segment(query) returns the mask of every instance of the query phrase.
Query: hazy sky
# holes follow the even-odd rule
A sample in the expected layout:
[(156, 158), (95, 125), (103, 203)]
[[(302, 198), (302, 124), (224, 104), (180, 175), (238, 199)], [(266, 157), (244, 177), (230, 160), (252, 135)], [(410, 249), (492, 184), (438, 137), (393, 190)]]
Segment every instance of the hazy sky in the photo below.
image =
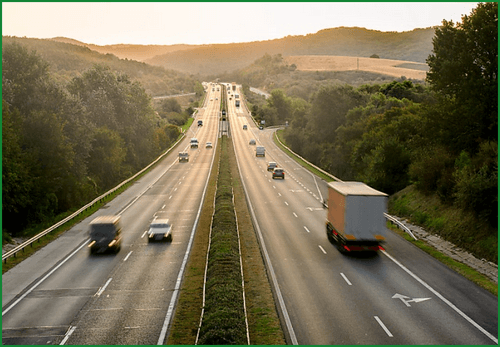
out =
[(383, 31), (409, 31), (414, 29), (440, 25), (443, 19), (461, 22), (462, 15), (469, 15), (478, 3), (452, 2), (367, 2), (319, 2), (315, 3), (281, 2), (247, 2), (243, 3), (231, 2), (203, 2), (97, 3), (52, 3), (34, 2), (28, 3), (2, 2), (2, 34), (21, 37), (46, 38), (61, 36), (99, 45), (126, 43), (135, 44), (194, 44), (247, 42), (280, 38), (290, 35), (304, 35), (324, 29), (343, 26), (350, 27), (354, 26)]

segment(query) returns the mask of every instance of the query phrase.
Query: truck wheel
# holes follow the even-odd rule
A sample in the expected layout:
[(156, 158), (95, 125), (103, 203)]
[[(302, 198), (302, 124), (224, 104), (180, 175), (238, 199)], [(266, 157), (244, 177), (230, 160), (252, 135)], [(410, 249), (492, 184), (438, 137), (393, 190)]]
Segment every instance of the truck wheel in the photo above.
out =
[(334, 242), (334, 240), (330, 232), (327, 230), (326, 232), (328, 240), (332, 243)]

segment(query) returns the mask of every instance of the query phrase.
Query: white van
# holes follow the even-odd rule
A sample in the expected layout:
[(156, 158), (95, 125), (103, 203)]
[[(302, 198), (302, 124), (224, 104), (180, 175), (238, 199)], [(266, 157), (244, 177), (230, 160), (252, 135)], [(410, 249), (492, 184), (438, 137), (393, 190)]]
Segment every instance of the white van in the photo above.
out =
[(193, 148), (198, 148), (198, 142), (197, 138), (192, 138), (190, 142), (190, 147)]

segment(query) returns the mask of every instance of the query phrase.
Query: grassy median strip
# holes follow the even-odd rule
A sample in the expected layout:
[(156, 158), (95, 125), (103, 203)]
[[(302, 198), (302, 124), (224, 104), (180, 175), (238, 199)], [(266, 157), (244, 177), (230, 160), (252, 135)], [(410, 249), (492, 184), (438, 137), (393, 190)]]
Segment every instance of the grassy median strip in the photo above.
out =
[[(283, 335), (263, 261), (248, 210), (237, 167), (231, 140), (223, 136), (217, 148), (220, 158), (216, 157), (216, 162), (221, 162), (218, 174), (215, 164), (211, 177), (193, 247), (181, 291), (176, 312), (167, 342), (169, 344), (195, 344), (202, 309), (203, 281), (211, 220), (213, 214), (212, 240), (208, 262), (205, 311), (200, 333), (198, 344), (247, 344), (246, 331), (241, 280), (240, 258), (238, 246), (237, 223), (240, 235), (250, 339), (251, 344), (285, 344)], [(217, 192), (215, 190), (215, 182), (218, 175)], [(236, 222), (235, 211), (238, 217)]]

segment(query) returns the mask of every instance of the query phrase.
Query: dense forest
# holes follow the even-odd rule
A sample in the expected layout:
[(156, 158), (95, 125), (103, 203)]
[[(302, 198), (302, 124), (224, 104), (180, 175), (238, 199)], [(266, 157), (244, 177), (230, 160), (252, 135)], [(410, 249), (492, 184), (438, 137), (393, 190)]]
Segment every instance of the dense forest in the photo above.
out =
[[(282, 89), (275, 89), (265, 102), (247, 92), (252, 113), (257, 120), (266, 120), (266, 125), (290, 123), (283, 135), (286, 142), (294, 151), (343, 180), (360, 180), (391, 195), (412, 184), (423, 194), (436, 194), (443, 203), (474, 213), (478, 226), (485, 225), (492, 235), (478, 235), (483, 238), (492, 237), (496, 246), (498, 219), (498, 40), (498, 3), (479, 4), (470, 16), (464, 16), (462, 24), (444, 21), (433, 39), (433, 51), (427, 59), (430, 69), (425, 86), (405, 79), (381, 84), (367, 84), (357, 87), (336, 83), (320, 85), (307, 97), (290, 96)], [(282, 64), (282, 58), (277, 55), (264, 57), (253, 64), (262, 68), (255, 70), (256, 76), (290, 73), (293, 68)], [(465, 237), (454, 241), (460, 244), (479, 241)]]
[[(182, 111), (178, 103), (170, 101), (161, 102), (159, 111), (154, 111), (151, 98), (140, 83), (131, 79), (127, 74), (111, 69), (108, 65), (96, 64), (80, 71), (66, 83), (59, 83), (49, 68), (55, 64), (50, 64), (36, 52), (16, 42), (3, 43), (2, 67), (2, 217), (4, 234), (19, 235), (25, 228), (51, 219), (58, 214), (80, 207), (146, 166), (179, 137), (180, 129), (177, 125), (184, 122), (193, 110)], [(193, 83), (192, 89), (202, 88), (200, 83)]]

